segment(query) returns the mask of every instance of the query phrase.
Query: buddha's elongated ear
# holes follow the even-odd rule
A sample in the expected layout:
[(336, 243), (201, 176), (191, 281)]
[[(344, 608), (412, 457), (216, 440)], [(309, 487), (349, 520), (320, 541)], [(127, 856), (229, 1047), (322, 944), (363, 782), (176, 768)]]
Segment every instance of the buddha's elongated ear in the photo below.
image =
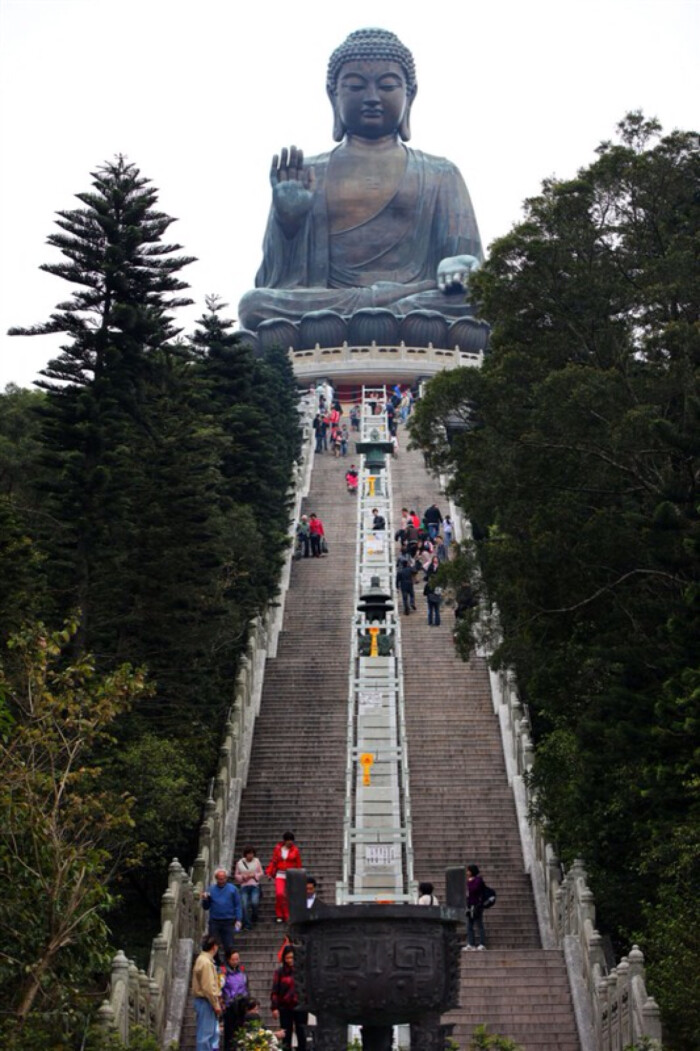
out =
[(329, 89), (326, 90), (331, 103), (333, 111), (333, 137), (334, 141), (338, 142), (342, 141), (346, 133), (346, 129), (341, 119), (337, 102), (337, 94)]
[(417, 86), (415, 86), (413, 92), (408, 98), (404, 113), (400, 122), (398, 130), (401, 140), (405, 142), (409, 141), (411, 137), (410, 118), (411, 108), (417, 92)]

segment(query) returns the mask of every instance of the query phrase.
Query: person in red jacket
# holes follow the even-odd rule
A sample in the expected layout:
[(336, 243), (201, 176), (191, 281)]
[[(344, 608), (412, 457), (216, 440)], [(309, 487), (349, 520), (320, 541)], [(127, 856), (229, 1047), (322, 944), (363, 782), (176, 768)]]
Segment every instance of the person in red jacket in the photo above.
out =
[(283, 1048), (287, 1051), (292, 1051), (292, 1033), (296, 1030), (298, 1051), (306, 1051), (306, 1028), (309, 1013), (299, 1006), (294, 977), (294, 948), (290, 945), (284, 949), (281, 966), (275, 971), (271, 993), (271, 1006), (273, 1017), (278, 1018), (284, 1033)]
[(287, 831), (283, 833), (282, 839), (274, 848), (271, 860), (265, 871), (268, 877), (275, 880), (275, 910), (277, 923), (288, 922), (289, 918), (289, 912), (286, 888), (286, 870), (293, 868), (302, 868), (301, 856), (298, 848), (295, 844), (293, 832)]
[(312, 512), (309, 517), (309, 526), (311, 547), (312, 557), (321, 557), (322, 547), (322, 539), (325, 535), (322, 521)]

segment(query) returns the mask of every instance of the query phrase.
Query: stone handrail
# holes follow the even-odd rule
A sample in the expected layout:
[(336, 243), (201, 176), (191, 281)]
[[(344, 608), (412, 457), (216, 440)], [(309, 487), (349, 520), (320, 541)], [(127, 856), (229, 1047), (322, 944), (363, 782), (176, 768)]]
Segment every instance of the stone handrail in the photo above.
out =
[(295, 464), (291, 488), (290, 545), (282, 571), (278, 598), (250, 624), (246, 653), (241, 658), (233, 692), (233, 701), (227, 716), (215, 774), (211, 781), (199, 835), (197, 856), (189, 875), (175, 858), (169, 867), (168, 886), (161, 899), (161, 930), (153, 940), (148, 971), (141, 970), (120, 951), (113, 958), (108, 997), (98, 1010), (98, 1020), (105, 1029), (115, 1031), (127, 1047), (131, 1027), (137, 1024), (156, 1035), (165, 1050), (178, 1038), (187, 995), (192, 952), (205, 930), (206, 917), (199, 904), (201, 891), (212, 881), (214, 870), (220, 864), (230, 868), (235, 841), (241, 796), (247, 780), (254, 727), (259, 712), (266, 658), (276, 656), (291, 571), (293, 540), (303, 498), (309, 490), (314, 448), (311, 421), (316, 408), (316, 396), (309, 394), (300, 403), (303, 445), (299, 461)]
[(608, 969), (601, 936), (595, 926), (595, 901), (587, 882), (583, 861), (577, 858), (565, 873), (553, 847), (547, 840), (543, 826), (532, 817), (535, 798), (527, 779), (535, 757), (528, 714), (520, 700), (513, 671), (490, 672), (494, 709), (500, 721), (508, 778), (514, 792), (520, 825), (526, 871), (531, 874), (543, 946), (559, 946), (564, 950), (572, 987), (583, 1051), (618, 1051), (645, 1037), (661, 1046), (662, 1036), (659, 1008), (646, 989), (643, 954), (636, 945), (615, 967)]
[(375, 344), (358, 346), (345, 343), (337, 346), (298, 350), (290, 350), (289, 355), (295, 374), (300, 381), (322, 373), (329, 376), (340, 376), (357, 374), (358, 369), (366, 373), (375, 373), (379, 383), (384, 380), (387, 370), (399, 368), (408, 376), (418, 377), (460, 367), (481, 367), (483, 360), (483, 351), (461, 350), (458, 346), (453, 348), (435, 347), (431, 344), (426, 347)]

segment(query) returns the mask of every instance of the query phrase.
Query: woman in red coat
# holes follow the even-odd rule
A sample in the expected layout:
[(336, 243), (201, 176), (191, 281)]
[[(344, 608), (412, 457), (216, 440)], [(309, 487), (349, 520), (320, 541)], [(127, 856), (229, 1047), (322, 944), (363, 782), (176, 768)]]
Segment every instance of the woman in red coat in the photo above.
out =
[(293, 832), (288, 831), (283, 833), (282, 839), (274, 848), (271, 860), (265, 871), (268, 877), (275, 880), (275, 910), (277, 923), (288, 922), (289, 916), (288, 900), (286, 890), (286, 870), (292, 868), (302, 868), (302, 862), (299, 850), (295, 844)]

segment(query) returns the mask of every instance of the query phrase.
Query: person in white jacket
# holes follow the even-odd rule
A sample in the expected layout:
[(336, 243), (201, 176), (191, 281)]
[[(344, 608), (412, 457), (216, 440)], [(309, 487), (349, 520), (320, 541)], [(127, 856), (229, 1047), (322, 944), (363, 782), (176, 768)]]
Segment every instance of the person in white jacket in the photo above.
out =
[(250, 844), (244, 847), (242, 856), (236, 865), (234, 873), (235, 882), (240, 888), (243, 916), (243, 927), (248, 930), (252, 929), (253, 923), (257, 922), (261, 896), (260, 882), (264, 874), (262, 865), (256, 854), (255, 848)]

